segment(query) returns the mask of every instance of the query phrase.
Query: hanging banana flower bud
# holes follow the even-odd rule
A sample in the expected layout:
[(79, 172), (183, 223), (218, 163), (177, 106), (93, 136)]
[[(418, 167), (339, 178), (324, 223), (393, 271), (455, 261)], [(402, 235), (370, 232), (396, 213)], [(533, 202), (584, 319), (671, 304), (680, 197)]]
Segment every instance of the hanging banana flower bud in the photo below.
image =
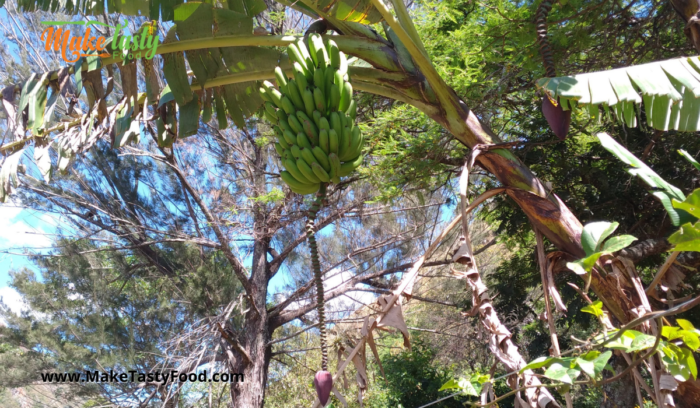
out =
[(571, 121), (571, 110), (564, 111), (560, 103), (554, 104), (548, 94), (543, 97), (542, 108), (543, 114), (554, 134), (561, 140), (565, 140), (568, 133)]
[(363, 161), (362, 151), (364, 140), (359, 127), (355, 125), (357, 106), (352, 97), (353, 88), (349, 81), (347, 59), (332, 39), (325, 41), (318, 33), (308, 35), (308, 46), (302, 39), (288, 45), (288, 55), (293, 68), (293, 78), (289, 78), (279, 66), (275, 70), (277, 86), (266, 80), (259, 89), (262, 98), (266, 101), (263, 114), (274, 126), (278, 141), (274, 146), (285, 169), (279, 176), (297, 194), (312, 194), (319, 190), (322, 183), (340, 183), (341, 178), (353, 172)]
[(329, 399), (333, 384), (332, 374), (327, 371), (319, 371), (315, 374), (314, 381), (314, 386), (318, 397), (322, 407), (326, 405)]

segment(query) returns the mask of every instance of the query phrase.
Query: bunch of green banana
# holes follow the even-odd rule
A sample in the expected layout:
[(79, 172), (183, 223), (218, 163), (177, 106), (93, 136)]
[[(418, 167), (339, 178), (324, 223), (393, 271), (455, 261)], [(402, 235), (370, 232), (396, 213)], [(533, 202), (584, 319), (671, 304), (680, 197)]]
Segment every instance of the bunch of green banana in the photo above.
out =
[(274, 145), (286, 170), (281, 172), (281, 178), (295, 192), (301, 194), (311, 194), (316, 192), (322, 183), (339, 183), (341, 177), (347, 176), (363, 162), (361, 151), (365, 140), (355, 123), (357, 104), (352, 98), (353, 89), (348, 79), (348, 66), (346, 57), (333, 40), (324, 41), (320, 35), (313, 34), (308, 37), (308, 49), (302, 38), (288, 46), (288, 55), (293, 67), (293, 78), (289, 78), (279, 66), (275, 70), (277, 88), (269, 81), (263, 82), (260, 93), (265, 102), (263, 114), (273, 124), (278, 142)]

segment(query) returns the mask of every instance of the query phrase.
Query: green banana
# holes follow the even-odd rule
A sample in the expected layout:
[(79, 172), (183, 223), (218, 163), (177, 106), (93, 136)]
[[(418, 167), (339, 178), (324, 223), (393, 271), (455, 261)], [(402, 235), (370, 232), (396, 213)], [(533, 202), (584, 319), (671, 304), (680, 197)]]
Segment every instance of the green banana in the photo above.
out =
[(338, 85), (334, 84), (332, 84), (330, 88), (330, 105), (329, 110), (332, 112), (336, 111), (339, 109), (340, 99), (340, 91)]
[(352, 98), (352, 91), (353, 93), (352, 85), (348, 82), (344, 82), (343, 87), (341, 91), (341, 94), (339, 108), (340, 111), (346, 112), (350, 105)]
[(275, 122), (276, 124), (278, 120), (276, 116), (274, 116), (269, 112), (266, 110), (264, 110), (263, 113), (264, 117), (270, 122), (274, 124)]
[(314, 86), (321, 90), (321, 91), (325, 96), (325, 82), (324, 69), (320, 68), (314, 72)]
[(274, 71), (274, 72), (278, 86), (280, 90), (281, 91), (286, 94), (287, 92), (287, 78), (280, 66), (277, 66)]
[(316, 193), (320, 187), (320, 183), (314, 183), (308, 187), (302, 188), (294, 188), (290, 186), (290, 190), (291, 190), (295, 193), (302, 195), (307, 195)]
[(315, 175), (323, 182), (330, 182), (330, 178), (329, 174), (325, 171), (319, 163), (315, 162), (311, 164), (311, 167)]
[(316, 110), (314, 110), (313, 115), (313, 119), (316, 126), (320, 128), (320, 121), (322, 117), (320, 112)]
[(332, 129), (336, 131), (336, 133), (338, 133), (342, 131), (342, 127), (339, 113), (337, 112), (332, 112), (330, 116), (330, 125)]
[(326, 129), (321, 129), (319, 132), (319, 145), (327, 155), (328, 154), (330, 153), (329, 139), (328, 132)]
[(278, 108), (283, 109), (282, 100), (283, 96), (277, 89), (273, 88), (269, 88), (268, 90), (267, 88), (267, 93), (270, 98), (272, 101)]
[(303, 38), (297, 39), (296, 45), (302, 56), (305, 62), (306, 69), (305, 75), (308, 81), (312, 81), (314, 69), (315, 69), (313, 61), (307, 48), (304, 42)]
[(301, 151), (302, 157), (307, 164), (312, 165), (310, 164), (315, 163), (319, 164), (313, 153), (312, 150), (307, 148), (302, 148)]
[(280, 145), (285, 149), (289, 149), (290, 147), (290, 145), (286, 140), (283, 134), (279, 133), (281, 134), (277, 134), (277, 139)]
[[(280, 117), (278, 123), (281, 129), (286, 132), (287, 131), (294, 133), (288, 122), (288, 120)], [(282, 112), (284, 111), (279, 111)]]
[(295, 115), (291, 114), (290, 114), (288, 118), (289, 125), (292, 129), (294, 133), (298, 133), (303, 131), (303, 127)]
[(328, 40), (328, 46), (330, 57), (331, 66), (336, 70), (340, 68), (340, 51), (336, 43), (332, 40)]
[(315, 108), (320, 111), (322, 115), (325, 115), (326, 110), (325, 107), (326, 107), (325, 98), (323, 93), (320, 88), (316, 87), (313, 92)]
[(361, 146), (361, 139), (360, 134), (359, 127), (355, 127), (350, 133), (350, 143), (348, 148), (344, 155), (341, 155), (340, 158), (341, 160), (346, 161), (357, 156), (360, 152)]
[(339, 144), (339, 139), (338, 135), (335, 130), (330, 130), (329, 132), (328, 130), (329, 140), (329, 149), (331, 153), (333, 153), (338, 154)]
[(327, 52), (323, 43), (322, 37), (316, 33), (309, 36), (310, 41), (310, 45), (309, 49), (311, 52), (311, 56), (315, 63), (317, 68), (324, 68), (328, 66), (330, 62)]
[[(305, 149), (312, 149), (313, 147), (306, 135), (302, 132), (297, 133), (297, 145), (302, 148)], [(302, 151), (302, 156), (303, 154), (303, 149)]]
[(290, 149), (291, 152), (293, 157), (298, 160), (302, 158), (301, 151), (301, 149), (296, 145), (292, 145)]
[(306, 69), (298, 62), (294, 62), (293, 66), (294, 78), (298, 88), (300, 94), (303, 94), (303, 90), (307, 88), (308, 84), (308, 81), (306, 77)]
[(337, 85), (338, 85), (338, 90), (343, 89), (343, 85), (345, 82), (343, 79), (343, 74), (340, 73), (337, 69), (333, 75), (333, 83)]
[(306, 191), (311, 191), (313, 184), (306, 184), (302, 183), (295, 179), (291, 173), (287, 171), (281, 171), (280, 175), (283, 181), (292, 189), (301, 194), (310, 194)]
[(316, 146), (312, 148), (312, 152), (320, 165), (327, 171), (330, 171), (330, 162), (328, 157), (321, 147), (317, 146)]
[(311, 181), (315, 182), (319, 182), (321, 181), (315, 174), (312, 169), (303, 158), (299, 158), (301, 159), (297, 159), (296, 163), (297, 167), (302, 174), (308, 179)]
[(282, 96), (281, 101), (283, 110), (289, 115), (293, 115), (296, 111), (296, 109), (290, 98), (285, 95), (286, 96)]
[(353, 99), (350, 103), (350, 105), (347, 111), (346, 111), (348, 116), (351, 120), (353, 123), (356, 118), (357, 112), (357, 106), (355, 101)]
[(279, 143), (275, 143), (274, 146), (275, 149), (280, 157), (283, 157), (284, 151), (285, 150), (283, 146)]
[(290, 80), (288, 83), (288, 95), (297, 110), (303, 110), (305, 107), (303, 100), (299, 91), (295, 80)]
[(332, 180), (334, 177), (338, 177), (338, 173), (340, 169), (341, 164), (339, 159), (337, 155), (334, 153), (330, 153), (328, 156), (330, 163), (331, 171), (328, 173)]
[(351, 161), (346, 162), (342, 164), (341, 163), (340, 169), (338, 172), (338, 176), (340, 177), (344, 177), (351, 173), (351, 172), (361, 164), (363, 160), (363, 156), (359, 155), (358, 157)]
[(330, 98), (331, 86), (333, 83), (333, 77), (334, 71), (333, 69), (329, 67), (324, 72), (324, 84), (323, 91), (324, 89), (324, 94), (326, 97), (326, 101), (327, 107), (330, 106)]
[(296, 114), (301, 123), (303, 128), (307, 135), (314, 145), (318, 145), (318, 129), (314, 122), (302, 111), (297, 111)]
[(290, 58), (290, 62), (294, 63), (299, 64), (300, 71), (302, 72), (305, 77), (308, 75), (309, 69), (307, 65), (307, 61), (297, 45), (292, 43), (288, 45), (287, 49), (288, 51), (288, 55)]
[(302, 95), (305, 111), (308, 115), (312, 115), (314, 110), (315, 110), (315, 105), (313, 96), (312, 92), (308, 89), (305, 89)]
[(347, 156), (350, 144), (351, 138), (351, 133), (350, 128), (346, 126), (343, 130), (339, 138), (339, 151), (338, 155), (342, 158)]
[(286, 169), (293, 175), (295, 179), (305, 184), (314, 184), (301, 173), (296, 164), (295, 160), (290, 159), (286, 159), (283, 163)]
[(264, 106), (266, 111), (273, 117), (277, 120), (278, 119), (277, 110), (274, 105), (270, 102), (265, 102)]
[(341, 129), (346, 126), (349, 126), (349, 119), (343, 110), (339, 110), (338, 113), (340, 120), (341, 125)]
[(296, 145), (296, 137), (293, 132), (289, 131), (290, 130), (285, 130), (283, 134), (283, 136), (288, 145), (291, 146)]
[(319, 128), (322, 129), (330, 130), (330, 125), (327, 118), (326, 117), (322, 117), (319, 122)]
[(344, 53), (340, 53), (340, 64), (338, 70), (341, 74), (345, 76), (347, 74), (348, 70), (348, 64), (346, 55)]
[(268, 95), (266, 89), (261, 87), (258, 90), (261, 97), (265, 102), (270, 102), (272, 101)]

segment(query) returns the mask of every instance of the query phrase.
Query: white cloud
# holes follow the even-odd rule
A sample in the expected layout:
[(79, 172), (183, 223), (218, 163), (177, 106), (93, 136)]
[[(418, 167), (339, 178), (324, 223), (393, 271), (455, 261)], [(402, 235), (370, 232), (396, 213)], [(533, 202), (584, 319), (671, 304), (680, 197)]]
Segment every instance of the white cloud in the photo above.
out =
[[(326, 303), (326, 314), (328, 319), (336, 319), (345, 317), (351, 312), (365, 305), (374, 303), (378, 295), (372, 292), (358, 291), (349, 291), (342, 295), (337, 297)], [(324, 289), (327, 293), (341, 286), (351, 279), (354, 275), (349, 271), (340, 272), (337, 270), (331, 270), (324, 277)], [(309, 303), (310, 299), (309, 300), (293, 302), (288, 307), (289, 311), (302, 307)], [(357, 285), (356, 288), (360, 288), (364, 285)], [(316, 313), (313, 311), (308, 314)]]
[(0, 303), (4, 306), (10, 309), (14, 314), (19, 314), (25, 311), (29, 310), (29, 307), (20, 294), (14, 289), (10, 287), (5, 286), (0, 288)]
[(33, 210), (25, 209), (10, 202), (10, 203), (0, 205), (0, 249), (8, 250), (14, 248), (23, 248), (36, 249), (45, 248), (51, 246), (51, 238), (46, 234), (51, 232), (56, 228), (56, 223), (53, 217), (48, 214), (43, 213)]

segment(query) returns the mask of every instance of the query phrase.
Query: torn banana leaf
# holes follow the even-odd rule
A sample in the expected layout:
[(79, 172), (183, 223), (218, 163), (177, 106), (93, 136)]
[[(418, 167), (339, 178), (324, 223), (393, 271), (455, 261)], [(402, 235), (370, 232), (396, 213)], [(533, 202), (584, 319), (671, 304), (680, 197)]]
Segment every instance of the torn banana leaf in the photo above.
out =
[(641, 108), (645, 109), (647, 124), (657, 130), (675, 130), (693, 132), (700, 131), (700, 59), (696, 57), (683, 57), (668, 60), (616, 69), (565, 77), (543, 78), (537, 81), (537, 87), (541, 89), (555, 101), (559, 101), (564, 110), (579, 108), (587, 109), (592, 117), (600, 118), (599, 111), (600, 107), (614, 116), (617, 121), (629, 127), (637, 127), (638, 114)]

